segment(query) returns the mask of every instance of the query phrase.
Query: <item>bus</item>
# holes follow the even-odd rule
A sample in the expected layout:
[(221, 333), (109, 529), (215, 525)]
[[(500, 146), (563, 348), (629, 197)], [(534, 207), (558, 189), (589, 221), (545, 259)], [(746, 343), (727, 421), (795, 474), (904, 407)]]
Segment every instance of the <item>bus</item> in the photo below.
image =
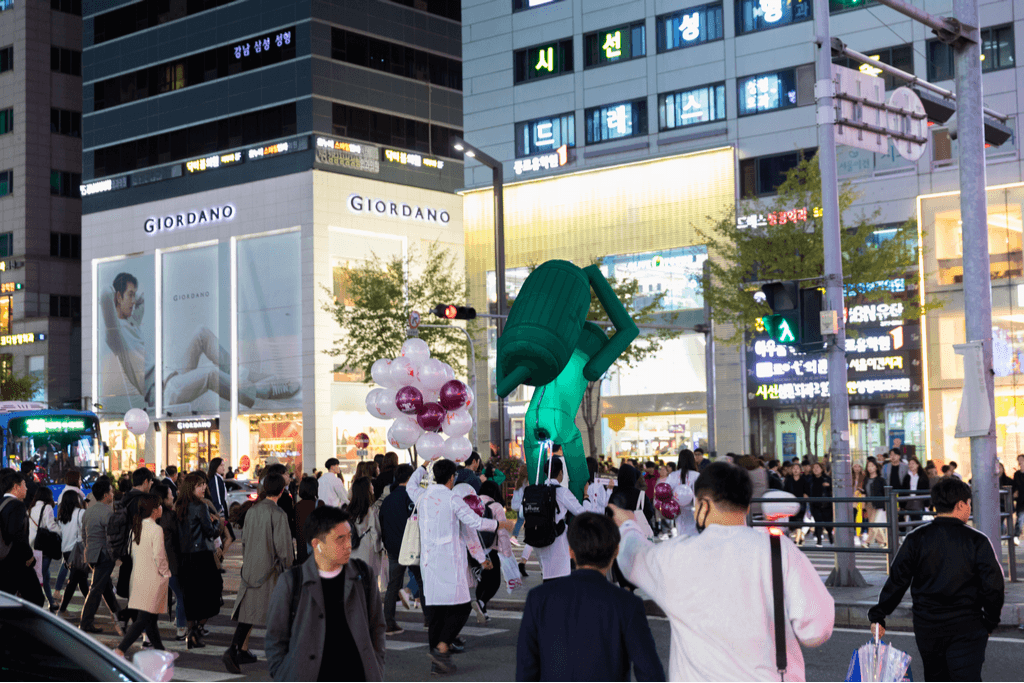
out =
[(42, 403), (7, 401), (0, 401), (0, 437), (2, 441), (1, 465), (19, 470), (22, 462), (33, 462), (35, 466), (35, 480), (50, 487), (56, 500), (65, 485), (65, 473), (73, 467), (81, 473), (83, 491), (88, 491), (106, 467), (98, 417), (93, 412), (74, 410), (55, 410)]

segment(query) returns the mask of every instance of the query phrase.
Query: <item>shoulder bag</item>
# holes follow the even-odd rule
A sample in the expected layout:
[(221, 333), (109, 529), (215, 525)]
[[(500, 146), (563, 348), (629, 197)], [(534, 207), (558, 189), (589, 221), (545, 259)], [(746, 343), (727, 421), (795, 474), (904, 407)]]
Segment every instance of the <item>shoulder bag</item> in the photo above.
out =
[(786, 647), (786, 638), (784, 606), (782, 561), (781, 550), (781, 537), (770, 533), (772, 581), (774, 608), (774, 619), (776, 664), (780, 677), (780, 681), (784, 681), (785, 674), (788, 667)]
[(420, 530), (418, 522), (418, 502), (407, 521), (403, 535), (398, 560), (402, 566), (416, 566), (420, 565), (421, 547)]
[(34, 521), (37, 527), (37, 531), (33, 546), (33, 549), (41, 552), (43, 556), (52, 560), (61, 559), (61, 539), (60, 535), (41, 525), (42, 519), (45, 509), (45, 505), (41, 511), (38, 520)]

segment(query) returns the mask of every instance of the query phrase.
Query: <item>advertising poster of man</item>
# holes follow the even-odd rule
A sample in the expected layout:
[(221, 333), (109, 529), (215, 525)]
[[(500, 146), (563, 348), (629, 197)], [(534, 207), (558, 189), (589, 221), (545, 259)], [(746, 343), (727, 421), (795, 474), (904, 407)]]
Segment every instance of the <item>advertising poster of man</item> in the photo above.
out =
[(101, 263), (97, 266), (97, 303), (99, 331), (97, 348), (98, 370), (98, 390), (96, 402), (104, 406), (104, 411), (122, 414), (133, 408), (151, 409), (155, 403), (155, 327), (153, 306), (147, 304), (155, 289), (153, 256), (140, 256)]

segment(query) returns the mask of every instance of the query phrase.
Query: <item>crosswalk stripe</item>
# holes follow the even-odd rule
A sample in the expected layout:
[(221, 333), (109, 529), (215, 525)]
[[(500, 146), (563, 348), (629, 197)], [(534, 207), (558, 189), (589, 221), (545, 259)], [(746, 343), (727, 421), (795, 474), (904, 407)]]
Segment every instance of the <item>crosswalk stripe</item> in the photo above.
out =
[(238, 679), (244, 676), (227, 673), (223, 673), (199, 669), (175, 667), (172, 681), (225, 681)]

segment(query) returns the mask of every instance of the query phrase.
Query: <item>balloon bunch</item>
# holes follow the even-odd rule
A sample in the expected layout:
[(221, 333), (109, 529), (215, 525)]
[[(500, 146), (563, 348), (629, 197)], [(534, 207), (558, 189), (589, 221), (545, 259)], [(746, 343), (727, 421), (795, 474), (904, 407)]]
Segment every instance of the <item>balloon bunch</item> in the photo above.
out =
[(680, 511), (680, 506), (673, 496), (673, 490), (670, 484), (663, 482), (655, 485), (655, 507), (662, 515), (665, 519), (672, 520), (676, 518)]
[(410, 338), (403, 344), (400, 356), (394, 359), (379, 359), (371, 367), (372, 378), (381, 387), (368, 392), (365, 405), (369, 413), (379, 419), (395, 419), (387, 434), (387, 440), (392, 447), (400, 449), (416, 447), (418, 456), (428, 461), (442, 456), (457, 462), (464, 460), (473, 452), (473, 447), (467, 435), (474, 425), (470, 410), (476, 400), (471, 388), (455, 378), (455, 373), (449, 365), (431, 357), (429, 346), (422, 339)]

